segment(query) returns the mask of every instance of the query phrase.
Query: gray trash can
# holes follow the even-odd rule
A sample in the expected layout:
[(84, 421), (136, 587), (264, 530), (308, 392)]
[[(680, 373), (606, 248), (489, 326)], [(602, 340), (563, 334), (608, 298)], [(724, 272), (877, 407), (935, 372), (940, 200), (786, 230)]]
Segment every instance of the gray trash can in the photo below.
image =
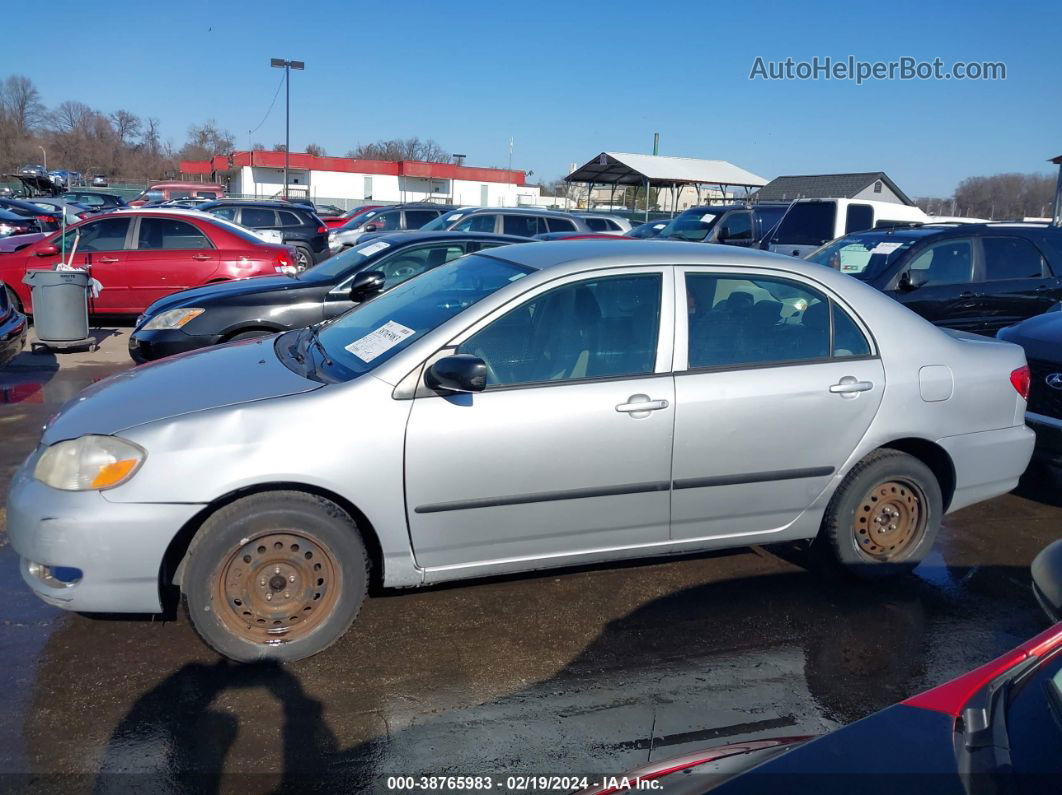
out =
[(40, 343), (51, 348), (65, 348), (85, 345), (94, 346), (96, 340), (89, 336), (88, 307), (88, 295), (91, 279), (88, 273), (83, 271), (61, 271), (38, 269), (29, 269), (22, 281), (32, 288), (33, 319), (36, 336)]

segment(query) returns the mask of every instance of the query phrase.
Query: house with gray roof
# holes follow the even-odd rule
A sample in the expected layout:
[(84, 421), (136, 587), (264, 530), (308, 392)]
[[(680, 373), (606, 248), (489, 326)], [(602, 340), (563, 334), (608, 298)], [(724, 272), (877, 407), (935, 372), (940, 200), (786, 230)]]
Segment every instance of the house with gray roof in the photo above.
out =
[(845, 198), (892, 202), (912, 206), (916, 204), (883, 171), (873, 172), (786, 176), (777, 177), (756, 192), (755, 201), (791, 201), (802, 198)]

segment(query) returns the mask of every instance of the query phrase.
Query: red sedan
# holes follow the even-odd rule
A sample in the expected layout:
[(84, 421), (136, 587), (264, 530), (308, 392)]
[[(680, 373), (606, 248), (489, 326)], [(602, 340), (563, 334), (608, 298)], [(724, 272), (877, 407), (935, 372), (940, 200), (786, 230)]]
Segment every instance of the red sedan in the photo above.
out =
[(338, 228), (346, 224), (357, 216), (367, 211), (381, 207), (383, 205), (368, 204), (357, 206), (349, 210), (338, 216), (321, 217), (325, 224), (329, 229)]
[(197, 212), (130, 210), (100, 215), (67, 228), (64, 241), (59, 231), (31, 241), (19, 249), (0, 254), (0, 279), (12, 289), (23, 312), (33, 313), (29, 287), (21, 282), (27, 269), (55, 267), (65, 251), (67, 260), (77, 238), (77, 246), (72, 265), (87, 268), (104, 289), (89, 303), (92, 314), (137, 315), (156, 300), (177, 291), (206, 284), (282, 272), (293, 265), (294, 255), (289, 246), (268, 243), (242, 227)]

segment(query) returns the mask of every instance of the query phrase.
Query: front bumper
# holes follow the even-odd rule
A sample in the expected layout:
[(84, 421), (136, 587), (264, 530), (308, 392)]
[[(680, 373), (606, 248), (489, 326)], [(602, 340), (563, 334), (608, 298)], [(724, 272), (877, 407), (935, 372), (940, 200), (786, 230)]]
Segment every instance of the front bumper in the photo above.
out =
[[(70, 492), (53, 489), (33, 479), (31, 472), (37, 457), (35, 453), (14, 476), (7, 504), (7, 533), (13, 548), (20, 556), (20, 571), (25, 582), (41, 600), (60, 608), (84, 612), (129, 613), (156, 613), (161, 611), (160, 574), (164, 553), (178, 531), (204, 507), (198, 504), (112, 503), (100, 491)], [(41, 566), (81, 570), (78, 581), (66, 584), (40, 574)]]
[(136, 363), (141, 364), (177, 354), (212, 346), (218, 344), (222, 339), (220, 335), (191, 335), (179, 329), (164, 329), (150, 331), (136, 330), (130, 335), (128, 346), (130, 356)]
[(28, 331), (28, 322), (25, 316), (18, 312), (13, 312), (8, 319), (0, 323), (0, 367), (7, 363), (22, 351)]

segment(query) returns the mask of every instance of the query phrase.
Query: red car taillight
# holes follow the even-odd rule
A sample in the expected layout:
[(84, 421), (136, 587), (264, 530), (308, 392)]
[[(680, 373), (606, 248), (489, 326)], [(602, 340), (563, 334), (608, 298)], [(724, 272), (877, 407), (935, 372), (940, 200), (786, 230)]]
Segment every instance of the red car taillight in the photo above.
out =
[(84, 212), (76, 214), (79, 219), (86, 219), (92, 216), (93, 213), (89, 211)]
[(327, 226), (323, 225), (323, 224), (317, 228), (317, 234), (324, 234), (328, 232)]
[(962, 714), (965, 706), (977, 692), (1006, 671), (1032, 657), (1042, 657), (1062, 646), (1062, 622), (990, 662), (951, 681), (900, 702), (909, 706), (945, 713), (957, 718)]
[(1023, 399), (1028, 400), (1031, 382), (1031, 375), (1029, 367), (1026, 365), (1014, 370), (1010, 374), (1010, 382)]
[(57, 221), (54, 217), (45, 215), (40, 215), (36, 217), (38, 221), (46, 223), (53, 223)]

